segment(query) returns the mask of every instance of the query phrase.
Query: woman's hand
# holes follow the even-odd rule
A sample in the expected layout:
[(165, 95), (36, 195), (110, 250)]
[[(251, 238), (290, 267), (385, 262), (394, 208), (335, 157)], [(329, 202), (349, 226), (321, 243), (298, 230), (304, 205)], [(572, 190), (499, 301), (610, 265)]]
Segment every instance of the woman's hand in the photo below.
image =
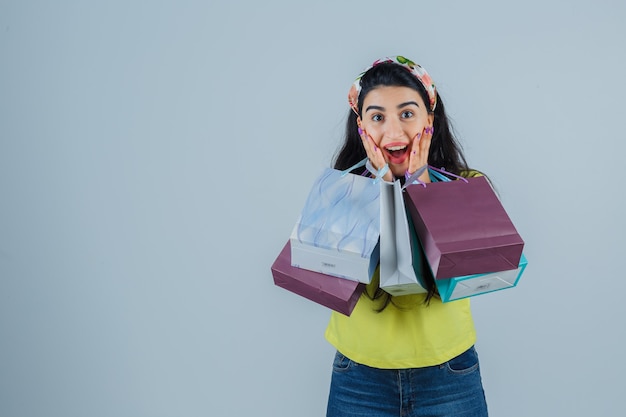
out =
[[(387, 163), (379, 147), (375, 143), (371, 137), (367, 133), (367, 132), (359, 128), (359, 133), (368, 158), (370, 162), (376, 170), (382, 169)], [(385, 181), (392, 182), (394, 179), (392, 172), (389, 170), (384, 174), (383, 178)]]
[[(420, 168), (428, 164), (428, 158), (430, 146), (434, 130), (432, 126), (427, 126), (415, 136), (409, 157), (409, 164), (408, 171), (412, 174)], [(425, 170), (423, 174), (419, 177), (419, 181), (426, 183), (431, 182), (428, 174), (428, 170)]]

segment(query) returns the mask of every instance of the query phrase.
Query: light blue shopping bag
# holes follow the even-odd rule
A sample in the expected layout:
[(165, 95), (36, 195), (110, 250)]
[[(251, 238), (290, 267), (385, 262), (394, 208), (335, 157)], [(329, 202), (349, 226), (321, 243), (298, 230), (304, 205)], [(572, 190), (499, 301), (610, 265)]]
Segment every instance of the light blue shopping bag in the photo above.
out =
[[(349, 173), (353, 169), (367, 165), (367, 159), (344, 171), (328, 168), (317, 178), (308, 196), (304, 207), (290, 237), (292, 266), (365, 283), (369, 283), (379, 261), (380, 254), (379, 245), (380, 221), (380, 187), (377, 179)], [(383, 172), (376, 172), (377, 176), (382, 177)]]
[(520, 279), (527, 265), (527, 261), (523, 253), (520, 259), (519, 267), (516, 269), (492, 273), (472, 275), (461, 277), (457, 277), (446, 279), (439, 279), (435, 280), (438, 291), (443, 302), (447, 302), (496, 291), (515, 287)]

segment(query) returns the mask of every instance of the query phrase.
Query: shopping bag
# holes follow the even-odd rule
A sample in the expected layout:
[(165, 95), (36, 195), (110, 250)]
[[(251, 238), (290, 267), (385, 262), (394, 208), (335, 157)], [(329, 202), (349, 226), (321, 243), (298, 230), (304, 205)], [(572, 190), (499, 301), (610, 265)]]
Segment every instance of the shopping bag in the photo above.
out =
[(364, 288), (364, 284), (291, 266), (291, 251), (290, 244), (288, 241), (273, 264), (271, 269), (275, 285), (283, 288), (319, 304), (349, 316), (354, 308)]
[(393, 184), (381, 181), (380, 202), (380, 288), (395, 296), (428, 292), (425, 288), (426, 279), (424, 274), (431, 273), (423, 255), (421, 247), (406, 211), (400, 183), (397, 179)]
[(498, 272), (457, 277), (446, 279), (440, 279), (435, 281), (440, 297), (443, 302), (447, 302), (478, 295), (515, 287), (520, 279), (527, 266), (527, 260), (522, 252), (519, 265), (517, 269), (502, 271)]
[(454, 181), (443, 181), (417, 185), (409, 185), (404, 194), (406, 206), (410, 214), (427, 259), (435, 278), (441, 279), (518, 269), (524, 243), (491, 186), (483, 176)]
[(291, 262), (292, 266), (361, 282), (369, 283), (379, 260), (380, 205), (379, 200), (380, 188), (377, 180), (348, 172), (356, 167), (366, 165), (367, 159), (344, 171), (328, 168), (316, 180), (308, 196), (304, 207), (290, 237), (291, 247)]

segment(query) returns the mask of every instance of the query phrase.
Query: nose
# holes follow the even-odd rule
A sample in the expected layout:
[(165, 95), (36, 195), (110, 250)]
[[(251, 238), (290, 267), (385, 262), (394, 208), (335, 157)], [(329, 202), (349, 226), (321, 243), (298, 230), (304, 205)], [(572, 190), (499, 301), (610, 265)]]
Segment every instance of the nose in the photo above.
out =
[(394, 118), (391, 118), (386, 120), (385, 127), (384, 136), (390, 139), (397, 139), (403, 136), (403, 130), (400, 121)]

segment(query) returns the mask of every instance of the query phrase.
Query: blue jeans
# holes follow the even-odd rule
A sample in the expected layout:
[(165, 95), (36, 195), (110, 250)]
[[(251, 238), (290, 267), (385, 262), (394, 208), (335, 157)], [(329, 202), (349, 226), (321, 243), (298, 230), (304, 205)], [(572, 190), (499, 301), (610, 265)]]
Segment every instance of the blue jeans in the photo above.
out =
[(481, 380), (477, 353), (473, 347), (447, 362), (440, 365), (422, 368), (402, 369), (378, 369), (357, 363), (337, 352), (334, 361), (327, 412), (327, 417), (345, 417), (428, 416), (483, 417), (488, 415), (487, 406)]

